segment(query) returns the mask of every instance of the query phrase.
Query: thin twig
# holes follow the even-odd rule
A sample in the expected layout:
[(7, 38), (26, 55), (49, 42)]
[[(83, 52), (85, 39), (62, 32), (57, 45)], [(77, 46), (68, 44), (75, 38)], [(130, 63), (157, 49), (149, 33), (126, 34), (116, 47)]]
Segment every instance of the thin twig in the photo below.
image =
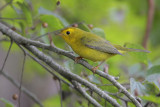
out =
[(128, 107), (128, 102), (126, 101), (124, 101), (125, 105), (125, 107)]
[(17, 45), (24, 51), (25, 51), (26, 54), (31, 58), (38, 63), (45, 69), (46, 69), (46, 71), (50, 73), (50, 74), (54, 76), (58, 79), (62, 81), (64, 83), (73, 88), (74, 86), (65, 80), (60, 77), (49, 69), (48, 67), (41, 63), (41, 61), (32, 55), (21, 46), (18, 44)]
[(20, 80), (19, 95), (18, 106), (20, 107), (21, 101), (20, 102), (21, 98), (21, 94), (22, 82), (24, 70), (24, 67), (26, 59), (26, 55), (25, 51), (23, 51), (24, 53), (24, 57), (22, 66), (22, 70)]
[[(122, 83), (124, 84), (120, 84), (127, 89), (130, 89), (130, 84), (128, 83)], [(96, 86), (99, 86), (97, 87), (106, 86), (115, 86), (112, 84), (101, 84)]]
[(1, 7), (0, 8), (0, 12), (2, 10), (7, 6), (12, 3), (13, 0), (10, 0), (10, 1)]
[[(93, 94), (92, 90), (89, 90), (90, 94), (91, 98)], [(88, 107), (90, 106), (90, 100), (88, 103)]]
[(154, 0), (148, 0), (148, 4), (149, 8), (148, 9), (148, 13), (147, 22), (146, 29), (144, 37), (143, 42), (142, 44), (145, 49), (147, 48), (147, 44), (148, 42), (149, 36), (151, 29), (153, 20), (155, 7), (155, 3)]
[(107, 107), (107, 101), (105, 99), (105, 107)]
[(61, 107), (63, 107), (63, 103), (62, 92), (62, 85), (61, 80), (59, 80), (60, 92), (60, 97), (61, 103)]
[(123, 97), (118, 96), (119, 92), (118, 93), (114, 93), (106, 92), (107, 94), (112, 95), (122, 100), (122, 101), (131, 102), (131, 100), (122, 98)]
[[(23, 92), (37, 104), (41, 107), (43, 107), (43, 105), (42, 105), (40, 100), (31, 92), (25, 88), (23, 87), (21, 87), (21, 91)], [(4, 72), (2, 72), (2, 74), (6, 79), (7, 77), (7, 81), (8, 80), (14, 85), (18, 88), (20, 87), (20, 84), (16, 82), (18, 81), (16, 81), (6, 73)], [(1, 71), (0, 70), (0, 72), (1, 72)]]
[(76, 90), (80, 92), (87, 100), (95, 106), (98, 107), (102, 107), (99, 103), (88, 94), (85, 90), (86, 89), (83, 89), (79, 83), (73, 80), (72, 81), (73, 85), (74, 85)]
[(2, 38), (1, 40), (0, 38), (0, 42), (7, 41), (11, 41), (6, 38)]
[(37, 36), (33, 38), (32, 39), (32, 40), (36, 40), (43, 37), (47, 35), (55, 32), (56, 31), (51, 31), (53, 32), (48, 32), (39, 36)]
[(9, 47), (8, 51), (3, 64), (1, 70), (0, 75), (2, 71), (3, 72), (4, 67), (6, 63), (8, 57), (13, 43), (12, 39), (11, 38), (11, 43)]

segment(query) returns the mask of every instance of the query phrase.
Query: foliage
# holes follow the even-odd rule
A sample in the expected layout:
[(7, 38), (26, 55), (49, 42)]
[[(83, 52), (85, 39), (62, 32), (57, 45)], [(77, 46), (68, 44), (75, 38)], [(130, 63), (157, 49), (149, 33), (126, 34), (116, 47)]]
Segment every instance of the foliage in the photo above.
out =
[(4, 104), (5, 102), (5, 107), (14, 107), (14, 105), (12, 104), (13, 103), (3, 98), (0, 98), (0, 102), (1, 100)]
[[(24, 36), (28, 38), (33, 38), (44, 34), (50, 32), (61, 29), (74, 23), (82, 23), (78, 26), (84, 30), (89, 31), (109, 40), (112, 44), (118, 44), (122, 45), (127, 44), (126, 46), (130, 48), (144, 49), (141, 45), (146, 25), (147, 9), (148, 9), (146, 0), (107, 0), (103, 0), (99, 1), (95, 0), (61, 0), (60, 5), (56, 5), (57, 0), (13, 0), (13, 3), (1, 10), (0, 16), (0, 20), (10, 25), (15, 27), (17, 32), (20, 33)], [(159, 20), (160, 16), (159, 8), (158, 6), (159, 0), (155, 0), (156, 4), (155, 15), (148, 45), (148, 50), (152, 52), (148, 54), (137, 52), (132, 52), (128, 53), (123, 56), (116, 56), (110, 59), (106, 62), (109, 68), (108, 73), (114, 76), (119, 76), (120, 78), (117, 82), (130, 84), (130, 89), (131, 93), (135, 96), (141, 96), (144, 105), (147, 103), (144, 101), (150, 101), (157, 104), (160, 104), (158, 101), (160, 98), (155, 96), (160, 92), (160, 60), (159, 56), (160, 52), (160, 35), (160, 24)], [(118, 91), (113, 85), (107, 86), (100, 86), (103, 84), (110, 84), (110, 82), (103, 78), (94, 74), (80, 65), (76, 64), (72, 61), (67, 58), (50, 52), (46, 52), (46, 54), (50, 55), (53, 59), (74, 73), (79, 75), (95, 84), (107, 92), (114, 93)], [(42, 75), (46, 75), (41, 67), (27, 59), (25, 73), (30, 76), (24, 77), (27, 82), (28, 77), (32, 80), (34, 76), (36, 70), (36, 73)], [(52, 33), (50, 33), (52, 37), (54, 45), (65, 50), (71, 51), (71, 49), (60, 37), (56, 36)], [(60, 99), (58, 95), (52, 95), (52, 97), (44, 100), (43, 103), (48, 107), (52, 106), (56, 107), (60, 106)], [(79, 104), (75, 103), (76, 107), (87, 107), (87, 101), (81, 97), (81, 101)], [(44, 36), (39, 39), (45, 43), (50, 44), (48, 36)], [(73, 90), (69, 88), (65, 85), (63, 85), (64, 89), (62, 90), (71, 93)], [(6, 49), (9, 43), (0, 43), (0, 46)], [(9, 1), (8, 0), (0, 1), (1, 2), (0, 7)], [(0, 99), (11, 106), (5, 106), (7, 107), (13, 107), (5, 99)], [(16, 46), (11, 49), (18, 53), (19, 51)], [(90, 64), (94, 65), (94, 66), (98, 64), (87, 60)], [(49, 25), (47, 27), (43, 27), (43, 23), (47, 23)], [(88, 24), (94, 24), (93, 28), (88, 27)], [(101, 104), (104, 105), (104, 101), (101, 99), (99, 99)], [(64, 100), (64, 104), (67, 105), (69, 101)], [(119, 99), (113, 96), (117, 101), (121, 103)], [(8, 20), (4, 18), (13, 18), (13, 20)], [(102, 71), (104, 68), (104, 64), (100, 68)], [(98, 94), (93, 96), (98, 98)], [(128, 104), (132, 107), (134, 105)], [(22, 31), (23, 32), (18, 32), (18, 30)], [(110, 106), (112, 105), (106, 103)]]

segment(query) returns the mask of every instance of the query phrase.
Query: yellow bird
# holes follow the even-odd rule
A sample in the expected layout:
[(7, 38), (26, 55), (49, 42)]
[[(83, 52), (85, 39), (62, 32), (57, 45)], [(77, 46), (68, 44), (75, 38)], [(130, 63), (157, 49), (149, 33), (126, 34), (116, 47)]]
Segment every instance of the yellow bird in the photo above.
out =
[(96, 61), (102, 61), (99, 65), (93, 68), (94, 73), (97, 68), (107, 59), (118, 54), (121, 55), (126, 52), (130, 51), (143, 52), (150, 52), (146, 50), (134, 49), (122, 47), (118, 45), (114, 45), (110, 44), (110, 42), (90, 32), (87, 32), (78, 28), (74, 27), (69, 27), (60, 31), (59, 35), (63, 38), (68, 45), (73, 49), (73, 51), (79, 55), (79, 57), (76, 57), (75, 61), (79, 61), (78, 60), (83, 58), (88, 59), (95, 62)]

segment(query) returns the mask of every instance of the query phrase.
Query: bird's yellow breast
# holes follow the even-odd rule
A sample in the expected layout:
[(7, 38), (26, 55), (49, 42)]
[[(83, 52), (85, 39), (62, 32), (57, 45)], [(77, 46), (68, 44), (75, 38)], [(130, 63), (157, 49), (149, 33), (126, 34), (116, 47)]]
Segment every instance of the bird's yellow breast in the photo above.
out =
[(114, 56), (114, 54), (111, 54), (102, 52), (89, 48), (78, 42), (74, 42), (76, 43), (73, 43), (70, 45), (74, 52), (81, 56), (82, 57), (86, 59), (88, 59), (94, 61), (103, 61), (111, 57), (112, 56)]

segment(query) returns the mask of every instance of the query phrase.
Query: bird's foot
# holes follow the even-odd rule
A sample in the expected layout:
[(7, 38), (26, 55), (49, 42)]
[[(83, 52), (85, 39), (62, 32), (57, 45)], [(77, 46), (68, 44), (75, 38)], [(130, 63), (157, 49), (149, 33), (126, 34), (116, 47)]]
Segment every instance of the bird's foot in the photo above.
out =
[(75, 58), (75, 63), (78, 63), (79, 60), (83, 58), (80, 56)]
[(92, 71), (95, 75), (96, 70), (100, 67), (98, 66), (92, 68)]
[(100, 64), (95, 67), (92, 68), (92, 72), (95, 73), (95, 72), (99, 67), (101, 65), (105, 62), (103, 60)]

